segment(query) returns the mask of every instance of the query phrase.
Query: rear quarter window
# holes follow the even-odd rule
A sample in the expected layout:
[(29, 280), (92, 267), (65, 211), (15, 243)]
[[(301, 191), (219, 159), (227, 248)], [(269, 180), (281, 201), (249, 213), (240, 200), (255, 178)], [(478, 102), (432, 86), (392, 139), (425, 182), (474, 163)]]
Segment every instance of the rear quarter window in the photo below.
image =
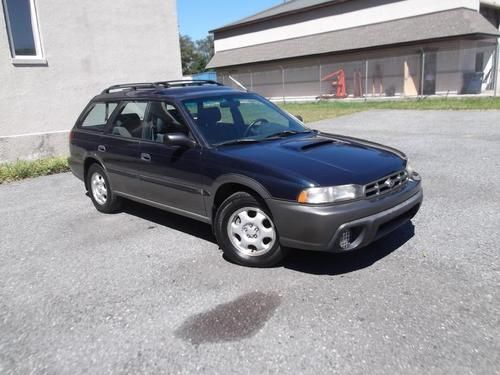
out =
[(87, 130), (103, 131), (106, 125), (109, 118), (118, 105), (118, 103), (112, 102), (106, 103), (96, 103), (88, 110), (80, 124), (80, 128)]

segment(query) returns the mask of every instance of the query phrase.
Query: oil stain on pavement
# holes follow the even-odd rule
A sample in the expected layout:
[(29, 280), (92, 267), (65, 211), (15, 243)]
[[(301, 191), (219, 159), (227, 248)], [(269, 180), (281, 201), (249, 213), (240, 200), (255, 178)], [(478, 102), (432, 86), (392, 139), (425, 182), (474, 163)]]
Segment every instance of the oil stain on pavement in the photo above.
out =
[(241, 296), (233, 301), (223, 304), (218, 305), (211, 310), (193, 316), (187, 319), (175, 333), (177, 337), (184, 339), (196, 345), (204, 343), (210, 343), (230, 341), (236, 341), (245, 338), (250, 337), (259, 331), (272, 316), (279, 305), (281, 301), (281, 297), (275, 293), (252, 292)]

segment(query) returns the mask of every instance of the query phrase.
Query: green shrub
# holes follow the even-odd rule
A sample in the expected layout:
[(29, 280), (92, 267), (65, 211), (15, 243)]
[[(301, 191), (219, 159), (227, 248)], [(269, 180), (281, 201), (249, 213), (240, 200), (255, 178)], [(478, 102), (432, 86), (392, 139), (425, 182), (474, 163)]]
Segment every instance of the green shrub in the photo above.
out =
[(39, 176), (48, 175), (69, 171), (68, 161), (66, 157), (53, 157), (55, 158), (50, 158), (31, 161), (20, 160), (15, 162), (0, 164), (0, 184)]

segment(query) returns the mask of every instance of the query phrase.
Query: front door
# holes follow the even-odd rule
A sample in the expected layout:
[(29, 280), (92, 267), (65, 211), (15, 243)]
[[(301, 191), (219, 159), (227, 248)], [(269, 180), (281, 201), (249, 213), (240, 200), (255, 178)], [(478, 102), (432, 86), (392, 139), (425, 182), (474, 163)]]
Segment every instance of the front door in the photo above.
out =
[(200, 171), (201, 157), (201, 148), (197, 146), (190, 148), (183, 146), (168, 144), (168, 134), (179, 133), (190, 135), (190, 131), (175, 106), (163, 101), (154, 101), (149, 103), (149, 109), (146, 116), (145, 129), (140, 146), (141, 165), (140, 170), (140, 177), (144, 186), (141, 196), (147, 200), (165, 205), (172, 209), (200, 216), (206, 217), (203, 198), (202, 180)]

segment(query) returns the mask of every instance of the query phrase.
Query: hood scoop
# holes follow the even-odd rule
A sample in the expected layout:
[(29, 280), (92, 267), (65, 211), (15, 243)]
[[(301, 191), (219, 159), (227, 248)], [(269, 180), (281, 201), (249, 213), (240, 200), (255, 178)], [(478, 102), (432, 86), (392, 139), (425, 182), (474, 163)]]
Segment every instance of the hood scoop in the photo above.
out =
[(297, 151), (307, 151), (311, 149), (335, 143), (337, 143), (337, 141), (331, 139), (325, 138), (321, 138), (313, 138), (297, 140), (290, 141), (283, 144), (284, 147)]
[(329, 139), (318, 139), (318, 140), (313, 142), (309, 142), (308, 144), (302, 146), (301, 149), (302, 150), (306, 151), (307, 150), (329, 144), (336, 143), (336, 141)]

